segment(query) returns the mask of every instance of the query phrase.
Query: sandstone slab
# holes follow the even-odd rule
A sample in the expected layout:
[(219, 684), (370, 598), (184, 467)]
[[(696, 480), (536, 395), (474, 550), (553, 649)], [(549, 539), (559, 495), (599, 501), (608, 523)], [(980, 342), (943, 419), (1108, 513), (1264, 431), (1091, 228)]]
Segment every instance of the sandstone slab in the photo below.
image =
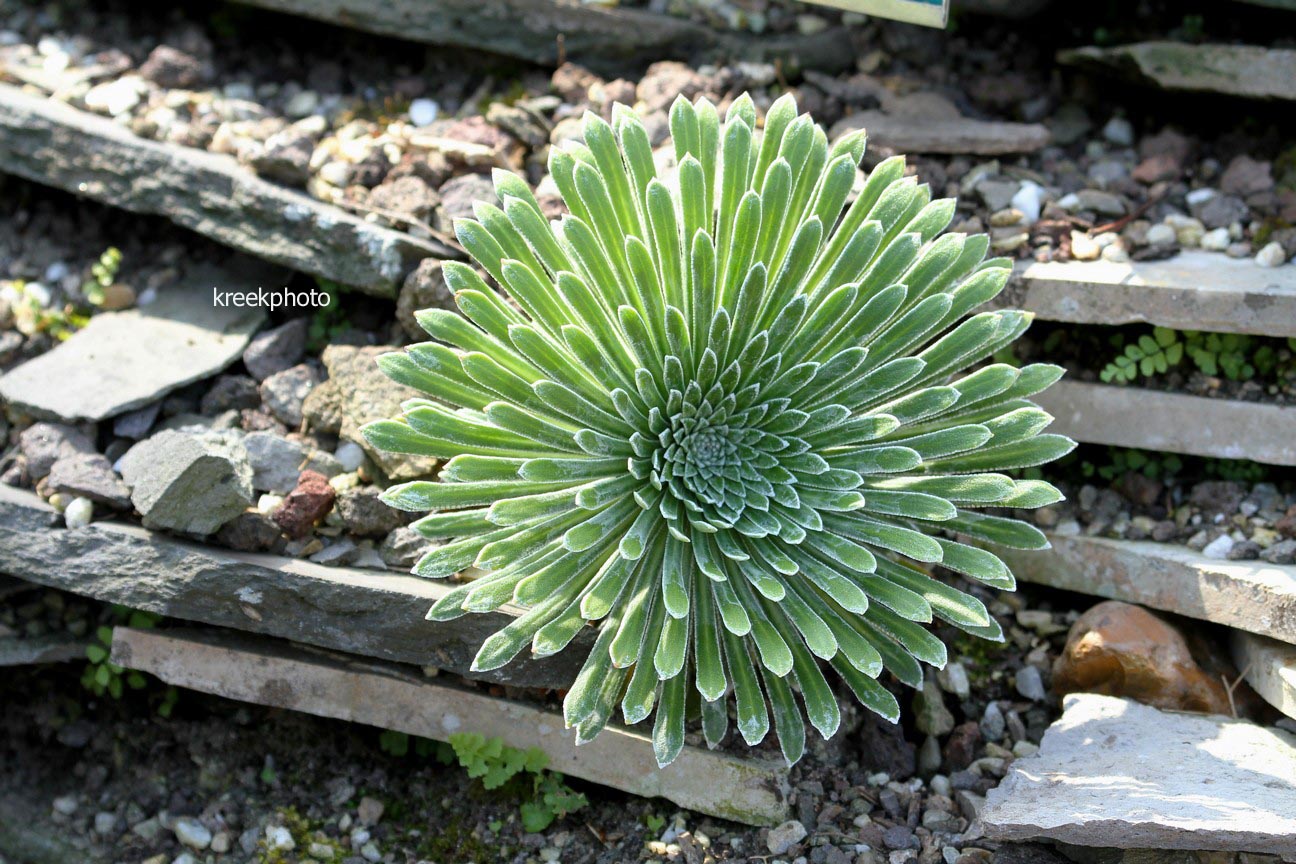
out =
[(97, 421), (141, 407), (182, 386), (212, 376), (237, 360), (252, 334), (265, 318), (260, 308), (216, 307), (211, 300), (212, 285), (237, 290), (272, 284), (279, 279), (275, 269), (246, 261), (233, 268), (198, 267), (177, 283), (161, 291), (156, 301), (141, 309), (98, 314), (68, 340), (0, 377), (0, 399), (39, 417), (60, 419), (68, 422)]
[(179, 619), (239, 629), (364, 656), (445, 669), (468, 677), (520, 686), (561, 689), (570, 686), (592, 642), (592, 630), (582, 633), (568, 650), (543, 660), (521, 659), (491, 673), (474, 673), (468, 667), (483, 641), (520, 613), (515, 607), (438, 624), (425, 621), (426, 611), (453, 586), (437, 581), (383, 571), (324, 566), (282, 556), (240, 552), (191, 543), (116, 521), (97, 521), (74, 532), (64, 529), (62, 517), (32, 493), (0, 485), (0, 572), (34, 583)]
[(868, 110), (847, 116), (832, 127), (829, 137), (834, 140), (848, 132), (860, 129), (866, 130), (870, 148), (883, 148), (901, 153), (961, 154), (972, 155), (999, 155), (1035, 152), (1046, 146), (1050, 140), (1050, 133), (1044, 125), (997, 121), (986, 121), (963, 117), (925, 116), (918, 114), (891, 114), (875, 110)]
[(1106, 48), (1088, 47), (1060, 52), (1059, 62), (1107, 71), (1172, 91), (1207, 92), (1261, 99), (1296, 100), (1296, 50), (1267, 48), (1258, 46), (1223, 44), (1194, 44), (1154, 41)]
[(1038, 755), (1015, 761), (1003, 784), (989, 792), (981, 818), (987, 837), (1003, 841), (1049, 839), (1084, 846), (1127, 848), (1239, 851), (1296, 856), (1296, 735), (1222, 717), (1169, 713), (1126, 700), (1091, 694), (1074, 694), (1064, 699), (1064, 715), (1046, 731)]
[(1018, 265), (1007, 289), (996, 300), (996, 304), (1029, 310), (1044, 320), (1084, 324), (1118, 325), (1144, 323), (1174, 328), (1281, 337), (1296, 336), (1296, 268), (1260, 268), (1249, 259), (1234, 259), (1211, 252), (1187, 250), (1172, 258), (1161, 261), (1119, 263), (1102, 261), (1084, 262), (1023, 262)]
[(663, 797), (681, 807), (748, 824), (769, 826), (789, 818), (787, 768), (779, 763), (739, 758), (689, 746), (665, 769), (658, 769), (649, 736), (610, 725), (592, 742), (577, 747), (574, 730), (566, 729), (561, 713), (524, 702), (502, 699), (415, 674), (417, 670), (390, 664), (364, 663), (236, 634), (115, 629), (112, 659), (118, 664), (152, 673), (166, 682), (231, 698), (391, 729), (438, 740), (467, 729), (517, 748), (539, 747), (548, 755), (550, 769), (644, 797)]
[(1120, 600), (1220, 624), (1296, 644), (1296, 566), (1271, 565), (1262, 562), (1214, 560), (1180, 545), (1053, 534), (1049, 535), (1051, 550), (1026, 552), (997, 549), (1018, 579), (1061, 589)]
[[(1274, 465), (1296, 466), (1296, 408), (1151, 390), (1132, 386), (1118, 386), (1062, 380), (1034, 398), (1038, 405), (1057, 418), (1050, 430), (1083, 442), (1230, 459), (1247, 459)], [(1142, 418), (1147, 422), (1131, 422), (1132, 417)]]
[(60, 102), (34, 97), (12, 86), (0, 84), (0, 170), (134, 212), (155, 214), (253, 256), (383, 296), (394, 296), (405, 275), (424, 257), (458, 257), (457, 251), (435, 240), (424, 240), (367, 222), (339, 208), (257, 177), (229, 156), (142, 139), (107, 118), (80, 111)]
[(1230, 635), (1234, 662), (1245, 680), (1264, 699), (1288, 717), (1296, 719), (1296, 646), (1241, 631), (1235, 631)]

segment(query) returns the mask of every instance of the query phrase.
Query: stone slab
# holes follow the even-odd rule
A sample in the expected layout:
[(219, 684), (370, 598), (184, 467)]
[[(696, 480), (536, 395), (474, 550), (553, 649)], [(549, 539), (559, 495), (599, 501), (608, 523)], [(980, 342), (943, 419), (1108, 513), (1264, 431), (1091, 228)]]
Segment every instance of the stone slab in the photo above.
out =
[(1051, 550), (1026, 552), (995, 548), (1018, 579), (1061, 589), (1129, 602), (1216, 623), (1296, 644), (1296, 566), (1273, 565), (1257, 561), (1214, 560), (1181, 545), (1068, 535), (1050, 534)]
[[(1132, 386), (1109, 385), (1062, 380), (1033, 399), (1057, 419), (1050, 430), (1083, 442), (1228, 459), (1247, 459), (1271, 465), (1296, 466), (1296, 408), (1151, 390)], [(1141, 418), (1141, 422), (1131, 422), (1131, 418)]]
[(1288, 717), (1296, 719), (1296, 646), (1241, 631), (1234, 631), (1231, 635), (1231, 645), (1234, 662), (1249, 685), (1263, 698)]
[(1171, 91), (1206, 92), (1262, 99), (1296, 100), (1296, 50), (1278, 49), (1247, 45), (1215, 44), (1190, 44), (1174, 42), (1153, 41), (1103, 48), (1091, 46), (1059, 52), (1059, 62), (1115, 73)]
[(1034, 312), (1039, 319), (1082, 324), (1118, 325), (1143, 323), (1174, 328), (1280, 337), (1296, 336), (1296, 267), (1261, 268), (1250, 259), (1233, 259), (1221, 254), (1190, 249), (1163, 261), (1119, 263), (1107, 262), (1020, 262), (1008, 287), (995, 303)]
[(845, 28), (833, 28), (811, 35), (771, 36), (721, 31), (686, 19), (639, 9), (567, 0), (359, 0), (237, 0), (245, 4), (319, 20), (362, 31), (434, 45), (475, 48), (548, 66), (568, 60), (609, 72), (622, 69), (626, 64), (690, 58), (700, 54), (731, 55), (750, 61), (777, 59), (794, 66), (807, 65), (830, 71), (853, 67), (856, 52)]
[(435, 240), (425, 240), (370, 223), (335, 206), (263, 180), (228, 156), (139, 138), (111, 120), (0, 83), (0, 170), (131, 211), (164, 216), (177, 224), (253, 256), (379, 295), (394, 297), (405, 276), (425, 257), (461, 257), (459, 252)]
[(459, 731), (474, 732), (516, 748), (540, 747), (548, 756), (552, 770), (645, 797), (664, 797), (678, 806), (751, 825), (774, 825), (789, 818), (787, 767), (780, 763), (734, 757), (690, 746), (670, 766), (658, 769), (649, 736), (610, 725), (593, 741), (577, 747), (574, 730), (565, 729), (561, 713), (538, 704), (496, 698), (443, 681), (424, 678), (394, 664), (364, 663), (239, 634), (116, 628), (111, 656), (117, 664), (151, 673), (168, 683), (243, 701), (306, 712), (439, 740)]
[(1049, 839), (1077, 845), (1131, 849), (1173, 849), (1256, 852), (1296, 857), (1296, 735), (1224, 717), (1165, 712), (1127, 700), (1092, 694), (1072, 694), (1064, 698), (1064, 715), (1047, 730), (1037, 755), (1015, 761), (1002, 785), (990, 791), (980, 819), (987, 837), (1003, 841)]
[(86, 642), (68, 634), (48, 634), (44, 636), (0, 639), (0, 667), (7, 666), (37, 665), (64, 662), (80, 658), (85, 659)]
[(884, 148), (901, 153), (963, 154), (988, 156), (1035, 152), (1048, 145), (1051, 135), (1044, 125), (912, 114), (889, 114), (876, 110), (866, 110), (847, 116), (832, 126), (829, 138), (836, 140), (848, 132), (860, 129), (866, 130), (870, 148)]
[(67, 422), (98, 421), (138, 408), (190, 383), (215, 375), (240, 357), (251, 336), (266, 318), (260, 308), (214, 306), (211, 294), (213, 287), (233, 291), (255, 290), (258, 285), (271, 288), (283, 279), (280, 269), (244, 259), (238, 267), (205, 266), (193, 269), (177, 282), (161, 290), (156, 302), (138, 309), (97, 314), (73, 337), (0, 377), (0, 399), (37, 417)]
[(468, 677), (525, 687), (562, 689), (570, 685), (592, 642), (593, 629), (581, 634), (568, 650), (542, 660), (524, 659), (489, 673), (471, 673), (469, 666), (483, 640), (518, 614), (516, 608), (439, 623), (425, 621), (426, 610), (451, 587), (446, 583), (386, 571), (324, 566), (300, 559), (235, 551), (189, 543), (122, 522), (101, 521), (77, 530), (65, 529), (63, 519), (32, 493), (0, 485), (0, 571), (34, 583), (171, 617), (292, 639), (302, 643), (381, 659), (441, 668)]

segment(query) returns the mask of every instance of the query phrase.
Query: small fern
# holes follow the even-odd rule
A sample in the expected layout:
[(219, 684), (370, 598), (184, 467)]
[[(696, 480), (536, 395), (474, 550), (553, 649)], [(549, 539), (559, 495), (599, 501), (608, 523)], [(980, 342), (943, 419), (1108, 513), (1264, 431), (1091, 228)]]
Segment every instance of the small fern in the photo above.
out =
[(1178, 365), (1183, 358), (1184, 348), (1177, 332), (1168, 328), (1156, 327), (1151, 335), (1142, 335), (1136, 342), (1125, 347), (1124, 352), (1102, 370), (1099, 378), (1106, 383), (1131, 383), (1139, 378), (1167, 372), (1170, 367)]

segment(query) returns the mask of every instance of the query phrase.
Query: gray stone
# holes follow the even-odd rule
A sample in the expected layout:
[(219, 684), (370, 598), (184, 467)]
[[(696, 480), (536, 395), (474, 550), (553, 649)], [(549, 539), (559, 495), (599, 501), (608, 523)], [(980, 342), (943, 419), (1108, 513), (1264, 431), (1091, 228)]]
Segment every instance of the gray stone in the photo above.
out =
[(934, 675), (927, 675), (924, 679), (922, 688), (914, 697), (915, 724), (919, 731), (931, 736), (938, 737), (949, 733), (954, 727), (954, 717), (944, 705), (942, 692), (937, 683)]
[(74, 496), (81, 496), (117, 509), (128, 509), (131, 504), (130, 491), (117, 475), (106, 457), (97, 453), (79, 453), (59, 458), (50, 471), (45, 483), (52, 491)]
[(315, 145), (315, 139), (292, 127), (269, 136), (261, 147), (254, 150), (248, 158), (248, 165), (261, 177), (292, 187), (303, 187), (310, 178), (310, 164)]
[(1050, 138), (1049, 130), (1043, 125), (979, 120), (968, 118), (935, 118), (907, 115), (890, 115), (874, 109), (847, 116), (831, 128), (830, 139), (834, 141), (846, 133), (860, 129), (867, 130), (870, 146), (905, 153), (996, 155), (1036, 152), (1049, 144)]
[(1296, 643), (1296, 567), (1246, 562), (1215, 561), (1197, 552), (1171, 544), (1050, 534), (1051, 550), (1028, 552), (997, 549), (1019, 580), (1142, 605)]
[[(220, 286), (222, 290), (239, 290), (257, 286), (271, 270), (245, 260), (243, 273), (235, 269), (203, 267), (187, 274), (179, 283), (163, 290), (156, 302), (142, 309), (96, 314), (88, 324), (65, 342), (0, 377), (0, 398), (36, 416), (73, 421), (102, 419), (144, 406), (182, 386), (211, 376), (236, 360), (264, 315), (259, 308), (213, 306), (211, 286)], [(3, 105), (0, 99), (0, 128), (3, 128)], [(2, 165), (4, 144), (0, 138), (0, 161)]]
[(373, 210), (396, 216), (408, 217), (419, 222), (429, 223), (440, 200), (435, 190), (422, 178), (412, 175), (406, 175), (391, 179), (373, 188), (366, 200), (366, 206)]
[(263, 431), (248, 434), (241, 440), (252, 472), (252, 488), (256, 490), (286, 494), (296, 487), (299, 474), (306, 466), (306, 449), (300, 442), (285, 438), (273, 432)]
[(303, 419), (303, 403), (308, 394), (320, 382), (320, 375), (314, 367), (308, 364), (300, 364), (289, 369), (273, 374), (260, 383), (260, 393), (262, 401), (274, 416), (290, 428), (294, 429), (301, 426)]
[(1019, 263), (1009, 287), (996, 302), (1031, 311), (1044, 320), (1089, 324), (1149, 323), (1176, 329), (1189, 329), (1282, 337), (1296, 336), (1296, 268), (1258, 269), (1251, 260), (1235, 260), (1212, 252), (1189, 250), (1167, 260), (1125, 263), (1105, 262)]
[(185, 533), (210, 534), (243, 511), (252, 501), (252, 471), (236, 433), (203, 432), (197, 433), (166, 430), (134, 445), (120, 461), (122, 477), (131, 488), (131, 501), (141, 514), (146, 527), (167, 529)]
[(325, 567), (296, 559), (200, 546), (119, 522), (97, 522), (75, 532), (63, 530), (61, 517), (33, 493), (0, 485), (0, 572), (42, 585), (183, 620), (274, 635), (302, 643), (417, 666), (432, 666), (480, 680), (551, 689), (567, 689), (584, 660), (594, 632), (587, 627), (568, 650), (547, 659), (522, 657), (499, 670), (472, 672), (470, 663), (486, 637), (507, 625), (516, 613), (476, 614), (432, 626), (423, 618), (429, 607), (455, 586), (451, 583), (388, 572)]
[(343, 409), (344, 397), (336, 383), (326, 379), (310, 391), (303, 403), (302, 411), (307, 431), (336, 435), (340, 433), (343, 421)]
[(295, 318), (275, 328), (258, 334), (252, 338), (242, 356), (244, 364), (254, 379), (262, 381), (274, 374), (289, 369), (299, 362), (304, 352), (310, 322), (305, 318)]
[(1258, 694), (1289, 718), (1296, 719), (1296, 645), (1290, 644), (1240, 631), (1234, 631), (1230, 634), (1233, 659), (1237, 669), (1243, 670), (1242, 674), (1245, 679)]
[(222, 375), (217, 377), (211, 388), (203, 396), (200, 403), (200, 412), (205, 415), (216, 415), (229, 410), (240, 411), (246, 409), (256, 409), (260, 404), (260, 397), (256, 381), (246, 375)]
[[(576, 746), (574, 731), (565, 728), (560, 712), (520, 700), (502, 699), (427, 677), (407, 668), (371, 661), (363, 663), (262, 638), (255, 639), (241, 634), (119, 629), (114, 634), (113, 661), (152, 674), (171, 684), (245, 701), (397, 730), (411, 735), (443, 739), (456, 730), (468, 729), (516, 748), (540, 747), (549, 758), (548, 768), (639, 796), (664, 797), (680, 807), (752, 825), (773, 825), (789, 818), (787, 767), (780, 761), (738, 757), (687, 745), (669, 769), (658, 769), (649, 737), (610, 725), (591, 742)], [(369, 574), (375, 585), (405, 577)], [(424, 628), (430, 636), (445, 625)]]
[(189, 817), (180, 817), (174, 823), (173, 830), (179, 842), (188, 847), (200, 850), (205, 849), (209, 846), (212, 839), (212, 834), (210, 830), (195, 818)]
[(629, 63), (645, 63), (668, 58), (687, 58), (703, 50), (753, 60), (782, 60), (800, 68), (803, 58), (813, 57), (815, 69), (833, 71), (853, 67), (857, 52), (846, 28), (832, 28), (811, 34), (757, 34), (718, 29), (682, 18), (629, 6), (553, 3), (549, 0), (440, 0), (436, 4), (415, 0), (339, 0), (322, 4), (314, 0), (239, 0), (250, 5), (306, 16), (359, 30), (436, 45), (476, 48), (553, 68), (566, 57), (578, 57), (586, 65), (618, 69)]
[(1032, 701), (1043, 701), (1048, 696), (1044, 686), (1039, 669), (1034, 666), (1027, 665), (1019, 669), (1015, 677), (1015, 688), (1021, 696)]
[(19, 435), (19, 448), (26, 460), (28, 475), (37, 479), (45, 477), (60, 458), (79, 454), (91, 454), (96, 452), (93, 444), (87, 436), (74, 427), (59, 423), (37, 422), (26, 429)]
[(1145, 42), (1106, 48), (1089, 47), (1059, 52), (1059, 62), (1114, 72), (1167, 90), (1217, 93), (1261, 99), (1296, 100), (1296, 50), (1275, 49), (1246, 45), (1218, 44), (1194, 44), (1174, 42)]
[(1042, 838), (1097, 847), (1250, 851), (1288, 856), (1296, 854), (1296, 735), (1222, 717), (1164, 712), (1127, 700), (1092, 694), (1067, 695), (1064, 714), (1045, 734), (1038, 755), (1015, 761), (1003, 784), (989, 792), (981, 820), (987, 837), (1004, 842)]
[(429, 336), (415, 320), (415, 313), (424, 309), (436, 308), (453, 310), (457, 309), (452, 293), (445, 284), (439, 260), (429, 258), (419, 262), (418, 266), (404, 281), (397, 302), (397, 317), (404, 331), (411, 340), (425, 341)]
[(0, 667), (38, 665), (79, 660), (84, 662), (86, 646), (85, 641), (72, 636), (68, 632), (18, 638), (8, 637), (0, 638)]
[(239, 514), (222, 526), (215, 536), (216, 542), (232, 549), (249, 552), (277, 551), (283, 547), (284, 543), (279, 527), (267, 516), (261, 513), (249, 510)]
[(1192, 208), (1193, 215), (1197, 218), (1209, 229), (1226, 228), (1235, 222), (1244, 223), (1249, 219), (1250, 211), (1245, 202), (1236, 196), (1217, 193), (1201, 204)]
[(806, 837), (808, 833), (806, 828), (800, 821), (790, 820), (770, 829), (767, 838), (767, 848), (775, 855), (781, 855), (787, 852), (794, 846)]
[(349, 533), (353, 535), (365, 537), (377, 537), (386, 535), (403, 524), (411, 515), (390, 507), (380, 499), (381, 490), (371, 485), (347, 490), (341, 493), (335, 501), (334, 508)]
[(409, 570), (428, 551), (438, 545), (435, 541), (430, 540), (408, 526), (402, 526), (391, 531), (380, 545), (378, 551), (386, 565), (395, 569)]
[(157, 401), (137, 409), (121, 414), (114, 418), (113, 429), (114, 434), (121, 437), (136, 440), (146, 437), (157, 418), (161, 407), (161, 401)]
[(454, 231), (453, 221), (458, 218), (470, 218), (474, 216), (474, 205), (479, 202), (499, 204), (492, 180), (485, 175), (470, 173), (453, 178), (444, 184), (439, 191), (442, 202), (437, 214), (437, 229), (449, 233)]
[[(0, 85), (0, 170), (135, 212), (156, 214), (261, 259), (383, 296), (392, 296), (415, 261), (427, 256), (458, 257), (457, 251), (435, 240), (424, 240), (370, 223), (337, 207), (267, 181), (246, 170), (230, 156), (142, 139), (109, 119), (88, 114), (57, 101), (34, 97), (8, 85)], [(251, 283), (272, 290), (283, 282), (273, 278)], [(204, 300), (211, 285), (226, 285), (226, 279), (204, 285)]]
[[(1063, 380), (1033, 398), (1038, 405), (1057, 418), (1050, 430), (1083, 442), (1230, 459), (1247, 459), (1275, 465), (1296, 465), (1296, 408), (1251, 402)], [(1130, 416), (1156, 417), (1156, 423), (1129, 423)]]
[(419, 391), (392, 381), (377, 366), (376, 357), (391, 350), (380, 347), (360, 347), (333, 345), (325, 349), (322, 359), (329, 373), (329, 380), (336, 386), (342, 414), (340, 433), (342, 437), (361, 445), (380, 470), (394, 481), (411, 480), (431, 475), (436, 469), (437, 461), (433, 458), (390, 453), (370, 446), (359, 430), (367, 422), (399, 416), (402, 401), (423, 396)]
[(979, 725), (982, 734), (988, 741), (997, 742), (1003, 739), (1006, 728), (1006, 720), (997, 702), (991, 701), (987, 705)]

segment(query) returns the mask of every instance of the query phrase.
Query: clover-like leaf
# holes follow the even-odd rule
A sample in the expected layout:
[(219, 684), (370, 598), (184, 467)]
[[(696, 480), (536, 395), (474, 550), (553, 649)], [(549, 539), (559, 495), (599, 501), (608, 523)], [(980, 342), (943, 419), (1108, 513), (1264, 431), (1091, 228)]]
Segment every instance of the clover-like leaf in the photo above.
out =
[(1015, 310), (971, 313), (1005, 287), (1011, 262), (986, 258), (988, 238), (942, 233), (955, 208), (906, 175), (902, 157), (878, 163), (850, 202), (865, 137), (851, 133), (833, 145), (788, 96), (775, 101), (758, 130), (754, 104), (745, 95), (734, 101), (723, 124), (710, 102), (676, 100), (669, 117), (678, 170), (660, 174), (644, 126), (630, 109), (617, 105), (611, 124), (587, 114), (583, 142), (552, 153), (549, 169), (570, 214), (550, 223), (524, 180), (502, 171), (494, 175), (501, 206), (480, 204), (456, 234), (482, 270), (447, 262), (443, 272), (464, 316), (428, 309), (417, 318), (433, 339), (380, 360), (390, 376), (428, 394), (405, 405), (403, 417), (366, 426), (370, 442), (385, 449), (446, 459), (438, 481), (392, 486), (384, 499), (403, 510), (433, 512), (414, 524), (427, 537), (449, 540), (417, 563), (414, 573), (442, 579), (473, 565), (486, 573), (451, 589), (428, 613), (435, 622), (516, 602), (527, 610), (484, 643), (473, 667), (497, 669), (527, 649), (540, 656), (561, 652), (586, 625), (597, 628), (592, 649), (564, 701), (565, 720), (587, 742), (620, 710), (628, 724), (653, 719), (655, 756), (665, 766), (681, 750), (693, 690), (700, 698), (704, 735), (714, 745), (728, 730), (731, 700), (739, 734), (755, 745), (773, 728), (790, 763), (804, 751), (804, 715), (823, 736), (833, 735), (841, 715), (824, 671), (830, 667), (864, 706), (895, 721), (899, 702), (877, 679), (885, 672), (913, 688), (922, 684), (922, 664), (944, 665), (946, 647), (923, 626), (937, 618), (980, 637), (1004, 638), (981, 602), (931, 575), (936, 563), (993, 587), (1012, 589), (1012, 574), (984, 545), (1042, 549), (1048, 543), (1036, 528), (980, 509), (1039, 507), (1061, 498), (1049, 484), (1002, 473), (1042, 464), (1071, 450), (1071, 440), (1042, 432), (1052, 418), (1027, 400), (1062, 375), (1055, 365), (980, 365), (1026, 330), (1031, 316)]

